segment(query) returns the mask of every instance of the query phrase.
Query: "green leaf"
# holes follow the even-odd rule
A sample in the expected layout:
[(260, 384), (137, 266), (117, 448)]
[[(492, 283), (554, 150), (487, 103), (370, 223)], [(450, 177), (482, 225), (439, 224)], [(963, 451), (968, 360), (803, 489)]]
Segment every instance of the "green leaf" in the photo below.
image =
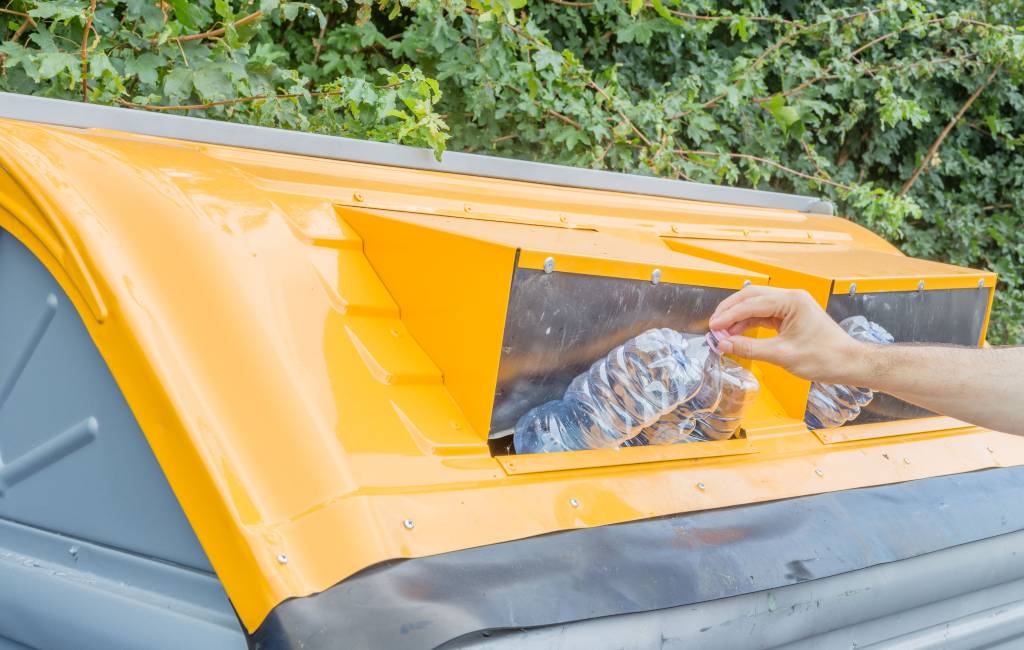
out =
[(163, 93), (172, 100), (177, 100), (185, 98), (192, 94), (193, 86), (193, 70), (183, 67), (178, 67), (171, 70), (164, 76), (163, 87)]
[(80, 74), (80, 59), (72, 54), (61, 52), (44, 52), (38, 56), (37, 61), (38, 67), (36, 81), (43, 81), (51, 79), (63, 72), (67, 72), (77, 79)]
[(136, 58), (127, 58), (125, 62), (125, 75), (137, 77), (140, 82), (146, 84), (156, 84), (158, 77), (158, 68), (165, 64), (165, 59), (161, 56), (149, 52), (145, 52)]
[(197, 29), (197, 24), (193, 6), (188, 0), (167, 0), (174, 10), (177, 20), (183, 25), (189, 29)]
[(783, 130), (787, 132), (791, 125), (792, 125), (800, 120), (800, 112), (792, 106), (786, 104), (786, 98), (780, 94), (776, 94), (767, 102), (763, 104), (774, 117)]
[(644, 5), (644, 0), (630, 0), (629, 11), (631, 16), (637, 16), (643, 7)]
[(202, 67), (195, 72), (192, 82), (196, 91), (204, 101), (214, 101), (229, 98), (233, 93), (231, 81), (220, 65), (213, 64)]

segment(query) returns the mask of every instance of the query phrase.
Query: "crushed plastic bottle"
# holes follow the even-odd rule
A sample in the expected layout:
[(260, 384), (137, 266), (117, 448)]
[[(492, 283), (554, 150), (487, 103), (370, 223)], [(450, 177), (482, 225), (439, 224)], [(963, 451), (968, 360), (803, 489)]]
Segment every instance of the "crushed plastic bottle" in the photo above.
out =
[(701, 387), (692, 399), (682, 403), (632, 441), (630, 446), (641, 444), (669, 444), (728, 439), (736, 434), (745, 409), (753, 402), (759, 389), (759, 385), (754, 375), (731, 359), (721, 356), (717, 343), (723, 336), (724, 332), (711, 332), (705, 337), (704, 346), (693, 346), (702, 351), (703, 360), (703, 381)]
[(679, 403), (692, 399), (704, 383), (699, 337), (690, 337), (668, 328), (647, 330), (614, 349), (573, 380), (562, 399), (548, 402), (532, 409), (517, 421), (513, 440), (517, 453), (532, 453), (618, 447), (674, 409)]
[(721, 396), (716, 408), (712, 412), (698, 413), (696, 417), (696, 431), (704, 440), (724, 440), (734, 437), (740, 428), (740, 423), (746, 410), (755, 400), (759, 390), (759, 383), (751, 372), (731, 359), (722, 356), (720, 373), (721, 379)]
[[(871, 389), (839, 384), (827, 384), (813, 381), (809, 394), (805, 416), (805, 424), (812, 430), (837, 427), (855, 419), (859, 416), (862, 409), (872, 401), (874, 394)], [(881, 326), (859, 315), (846, 318), (838, 324), (851, 336), (858, 341), (880, 344), (890, 344), (894, 342), (893, 336)]]

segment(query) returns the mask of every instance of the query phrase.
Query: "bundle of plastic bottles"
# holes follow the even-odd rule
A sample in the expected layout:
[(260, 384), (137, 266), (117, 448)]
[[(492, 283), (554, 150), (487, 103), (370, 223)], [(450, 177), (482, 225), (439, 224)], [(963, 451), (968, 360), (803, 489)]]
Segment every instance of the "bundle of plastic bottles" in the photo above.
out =
[[(863, 409), (872, 401), (874, 394), (871, 389), (838, 384), (827, 384), (813, 381), (809, 394), (805, 416), (805, 423), (811, 430), (838, 427), (857, 418)], [(891, 344), (895, 340), (883, 327), (859, 315), (847, 318), (840, 322), (840, 326), (855, 339), (864, 342), (879, 344)]]
[(614, 349), (573, 380), (562, 398), (536, 407), (521, 417), (515, 426), (514, 443), (517, 453), (534, 453), (656, 444), (667, 444), (729, 438), (737, 432), (743, 411), (757, 393), (758, 383), (751, 373), (734, 362), (720, 356), (712, 337), (684, 334), (668, 328), (647, 330)]

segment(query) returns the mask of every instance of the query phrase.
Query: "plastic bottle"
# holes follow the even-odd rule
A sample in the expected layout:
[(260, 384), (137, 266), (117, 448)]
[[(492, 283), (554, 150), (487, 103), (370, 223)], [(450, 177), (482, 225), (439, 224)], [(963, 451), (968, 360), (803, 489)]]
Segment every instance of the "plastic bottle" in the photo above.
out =
[(747, 408), (755, 400), (759, 390), (759, 383), (751, 372), (729, 358), (721, 357), (721, 397), (714, 411), (696, 414), (696, 432), (705, 440), (724, 440), (734, 437), (740, 428), (740, 423)]
[(662, 328), (646, 331), (614, 349), (573, 380), (562, 399), (542, 404), (523, 415), (516, 424), (513, 439), (517, 453), (531, 453), (617, 447), (671, 411), (681, 402), (691, 399), (703, 385), (702, 359), (694, 359), (700, 354), (699, 337), (688, 337), (672, 329)]
[(728, 439), (735, 435), (745, 409), (756, 397), (759, 385), (753, 374), (729, 358), (723, 357), (718, 349), (718, 343), (724, 332), (712, 332), (707, 335), (702, 351), (703, 361), (703, 381), (701, 387), (692, 399), (681, 404), (637, 437), (635, 444), (667, 444)]
[[(813, 381), (809, 394), (805, 416), (805, 423), (811, 430), (838, 427), (858, 417), (862, 409), (873, 400), (874, 393), (871, 389), (839, 384), (828, 384)], [(855, 339), (864, 342), (880, 344), (891, 344), (895, 340), (883, 327), (859, 315), (846, 318), (838, 324)]]

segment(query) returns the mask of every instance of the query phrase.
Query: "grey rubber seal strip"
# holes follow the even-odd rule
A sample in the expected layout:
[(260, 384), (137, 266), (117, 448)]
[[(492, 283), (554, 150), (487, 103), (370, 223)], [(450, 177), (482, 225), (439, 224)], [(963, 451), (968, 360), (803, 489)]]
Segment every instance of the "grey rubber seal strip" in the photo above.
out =
[(1009, 533), (1024, 530), (1024, 508), (1019, 507), (1024, 467), (1004, 468), (587, 529), (574, 530), (439, 555), (376, 565), (317, 595), (285, 601), (273, 611), (249, 641), (254, 648), (333, 648), (343, 639), (348, 648), (429, 648), (476, 632), (544, 626), (706, 602), (847, 573)]
[(555, 185), (749, 206), (788, 209), (832, 215), (832, 204), (819, 198), (665, 179), (456, 152), (445, 152), (440, 162), (426, 149), (188, 117), (0, 92), (0, 117), (49, 124), (82, 128), (100, 128), (183, 140), (340, 160)]

